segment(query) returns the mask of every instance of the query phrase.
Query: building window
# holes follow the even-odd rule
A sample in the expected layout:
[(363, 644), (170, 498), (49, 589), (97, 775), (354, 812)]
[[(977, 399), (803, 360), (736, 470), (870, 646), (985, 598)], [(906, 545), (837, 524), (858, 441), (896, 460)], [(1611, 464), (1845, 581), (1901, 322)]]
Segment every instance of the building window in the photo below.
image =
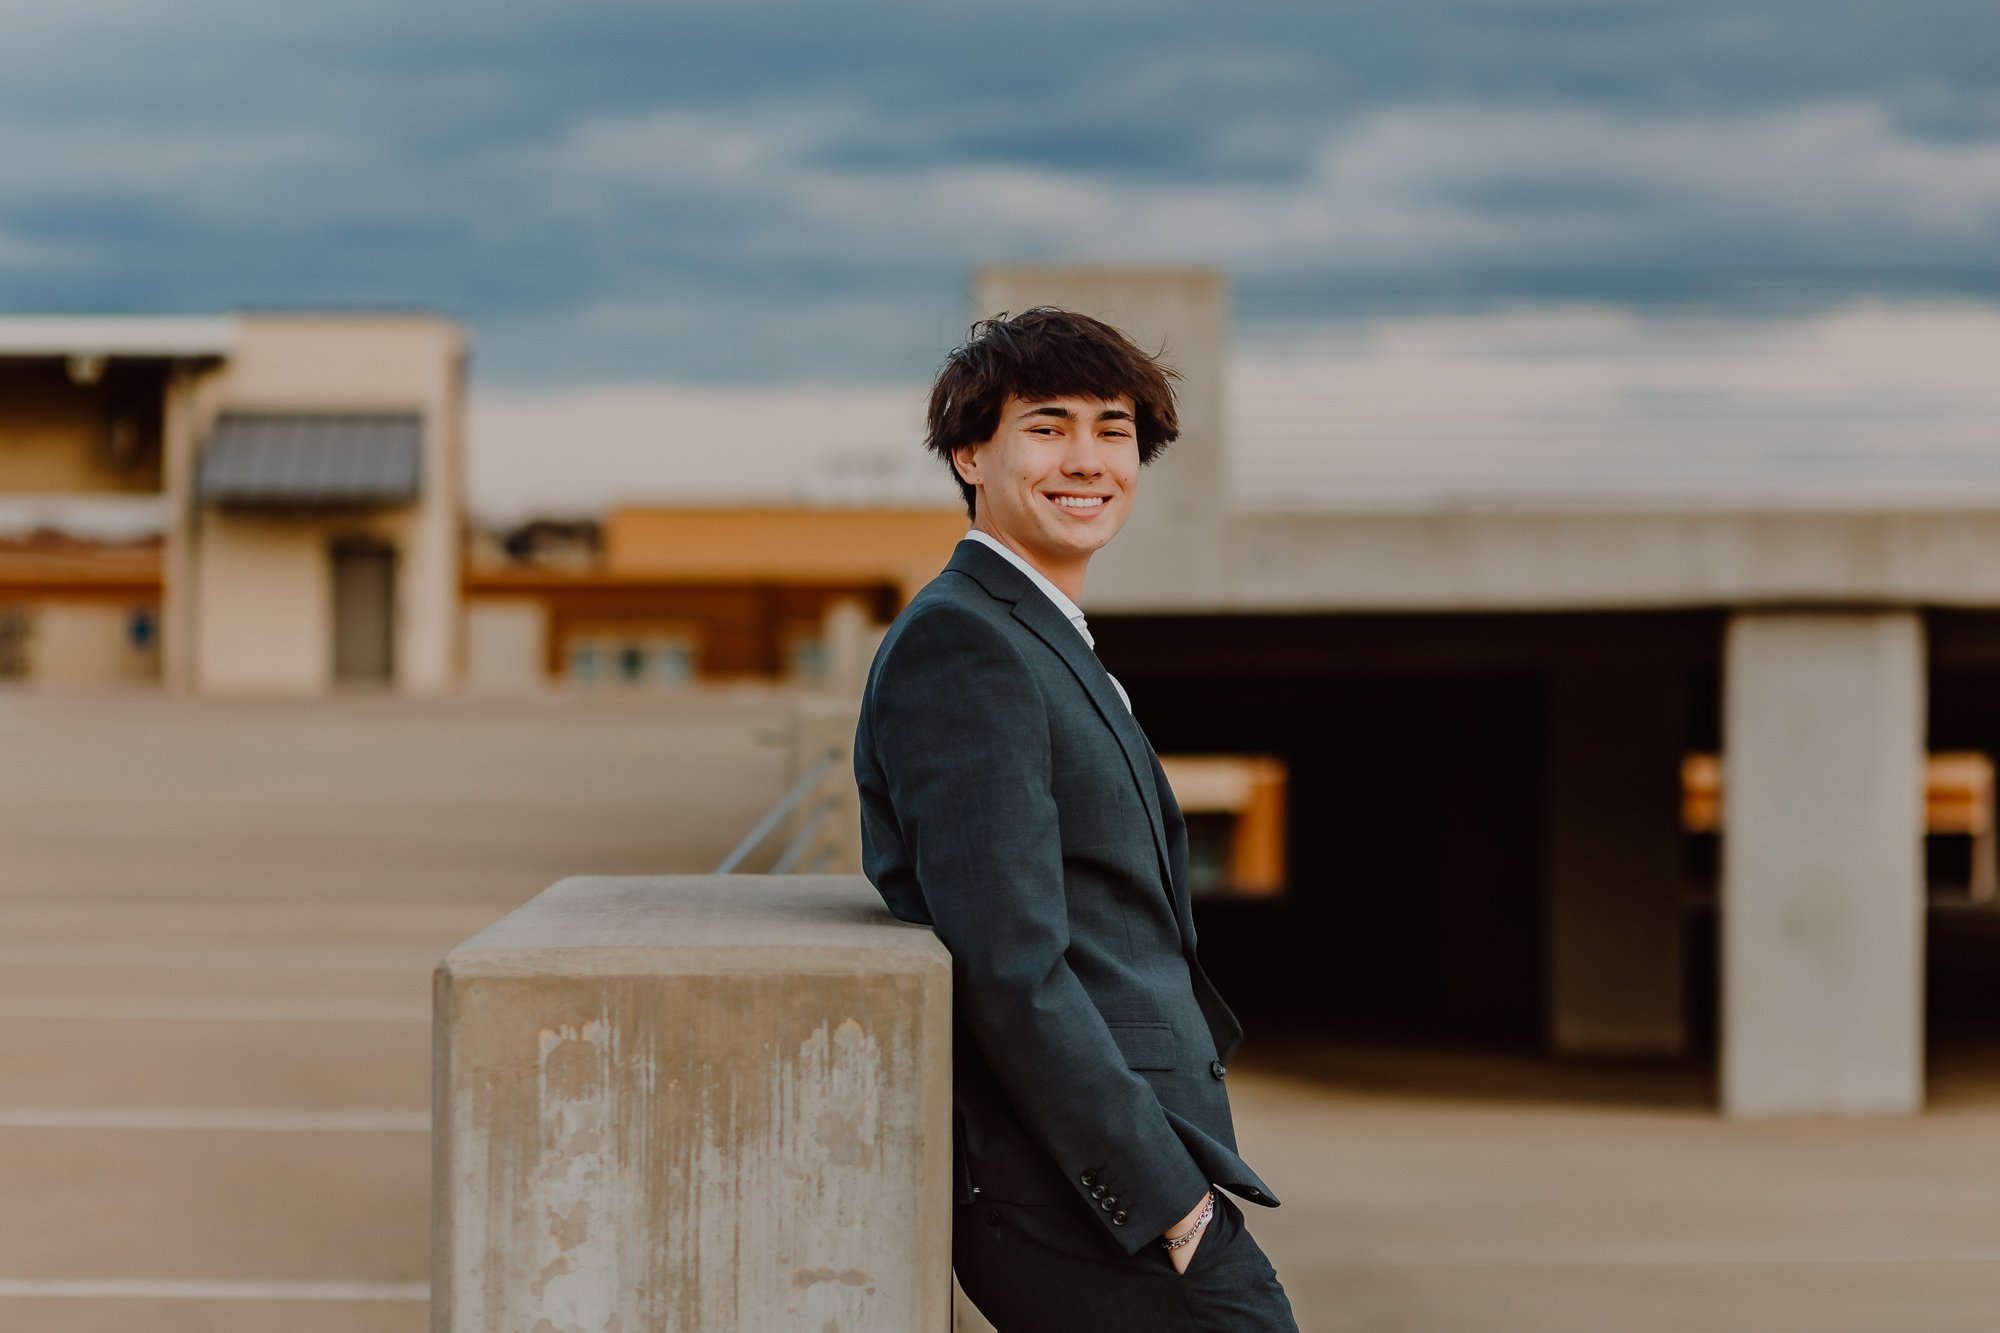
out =
[(571, 634), (565, 650), (566, 676), (570, 683), (587, 687), (628, 689), (675, 688), (687, 685), (695, 678), (696, 645), (691, 635), (683, 631), (606, 629)]

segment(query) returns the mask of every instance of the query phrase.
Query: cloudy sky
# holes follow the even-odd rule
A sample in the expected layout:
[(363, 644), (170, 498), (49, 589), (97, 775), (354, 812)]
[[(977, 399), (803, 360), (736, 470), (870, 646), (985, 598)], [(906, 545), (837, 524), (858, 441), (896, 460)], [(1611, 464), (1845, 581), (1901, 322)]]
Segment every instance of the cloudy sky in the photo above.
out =
[(967, 267), (993, 259), (1200, 261), (1230, 268), (1243, 332), (1341, 310), (1518, 295), (1826, 301), (1859, 291), (2000, 292), (2000, 6), (1986, 0), (1021, 0), (349, 0), (320, 6), (241, 0), (29, 0), (9, 6), (0, 48), (0, 309), (73, 312), (379, 304), (439, 308), (471, 324), (482, 391), (573, 393), (582, 385), (905, 384), (923, 379), (961, 327)]
[(10, 6), (0, 47), (0, 307), (18, 310), (210, 310), (244, 305), (389, 304), (439, 307), (472, 323), (488, 381), (517, 384), (661, 378), (697, 382), (921, 378), (959, 325), (966, 267), (981, 258), (1205, 260), (1232, 268), (1245, 320), (1378, 297), (1509, 288), (1672, 293), (1698, 286), (1818, 292), (1853, 284), (1994, 289), (2000, 269), (2000, 6), (1986, 0), (1025, 0), (1001, 4), (939, 0), (354, 0), (318, 6), (243, 0), (30, 0)]

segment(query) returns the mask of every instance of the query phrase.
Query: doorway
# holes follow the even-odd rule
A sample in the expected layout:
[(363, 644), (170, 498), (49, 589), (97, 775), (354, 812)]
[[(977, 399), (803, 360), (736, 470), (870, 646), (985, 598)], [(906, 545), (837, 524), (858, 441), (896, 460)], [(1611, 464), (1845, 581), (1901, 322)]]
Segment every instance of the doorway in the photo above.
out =
[(345, 539), (335, 542), (331, 554), (333, 605), (333, 674), (337, 684), (388, 684), (394, 679), (395, 647), (395, 594), (397, 553), (394, 547), (380, 541)]

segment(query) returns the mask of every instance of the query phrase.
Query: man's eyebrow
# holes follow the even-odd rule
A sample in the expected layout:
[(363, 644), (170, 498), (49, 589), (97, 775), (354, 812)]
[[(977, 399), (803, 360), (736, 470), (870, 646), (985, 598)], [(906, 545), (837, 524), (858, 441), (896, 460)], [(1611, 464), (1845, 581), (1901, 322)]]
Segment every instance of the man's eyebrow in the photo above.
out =
[[(1030, 407), (1021, 414), (1023, 418), (1042, 417), (1050, 417), (1066, 421), (1074, 421), (1076, 417), (1074, 412), (1068, 408), (1051, 404)], [(1105, 409), (1097, 414), (1095, 420), (1101, 422), (1117, 420), (1130, 421), (1135, 419), (1133, 413), (1124, 409), (1114, 407)]]

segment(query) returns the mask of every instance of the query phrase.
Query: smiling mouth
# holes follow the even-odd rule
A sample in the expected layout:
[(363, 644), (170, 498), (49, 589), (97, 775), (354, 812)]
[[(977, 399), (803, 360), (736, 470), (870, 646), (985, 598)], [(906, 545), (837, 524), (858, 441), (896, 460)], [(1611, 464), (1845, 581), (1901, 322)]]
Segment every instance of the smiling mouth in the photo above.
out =
[(1074, 514), (1089, 515), (1101, 511), (1109, 501), (1107, 496), (1061, 496), (1045, 493), (1046, 497), (1059, 508)]

